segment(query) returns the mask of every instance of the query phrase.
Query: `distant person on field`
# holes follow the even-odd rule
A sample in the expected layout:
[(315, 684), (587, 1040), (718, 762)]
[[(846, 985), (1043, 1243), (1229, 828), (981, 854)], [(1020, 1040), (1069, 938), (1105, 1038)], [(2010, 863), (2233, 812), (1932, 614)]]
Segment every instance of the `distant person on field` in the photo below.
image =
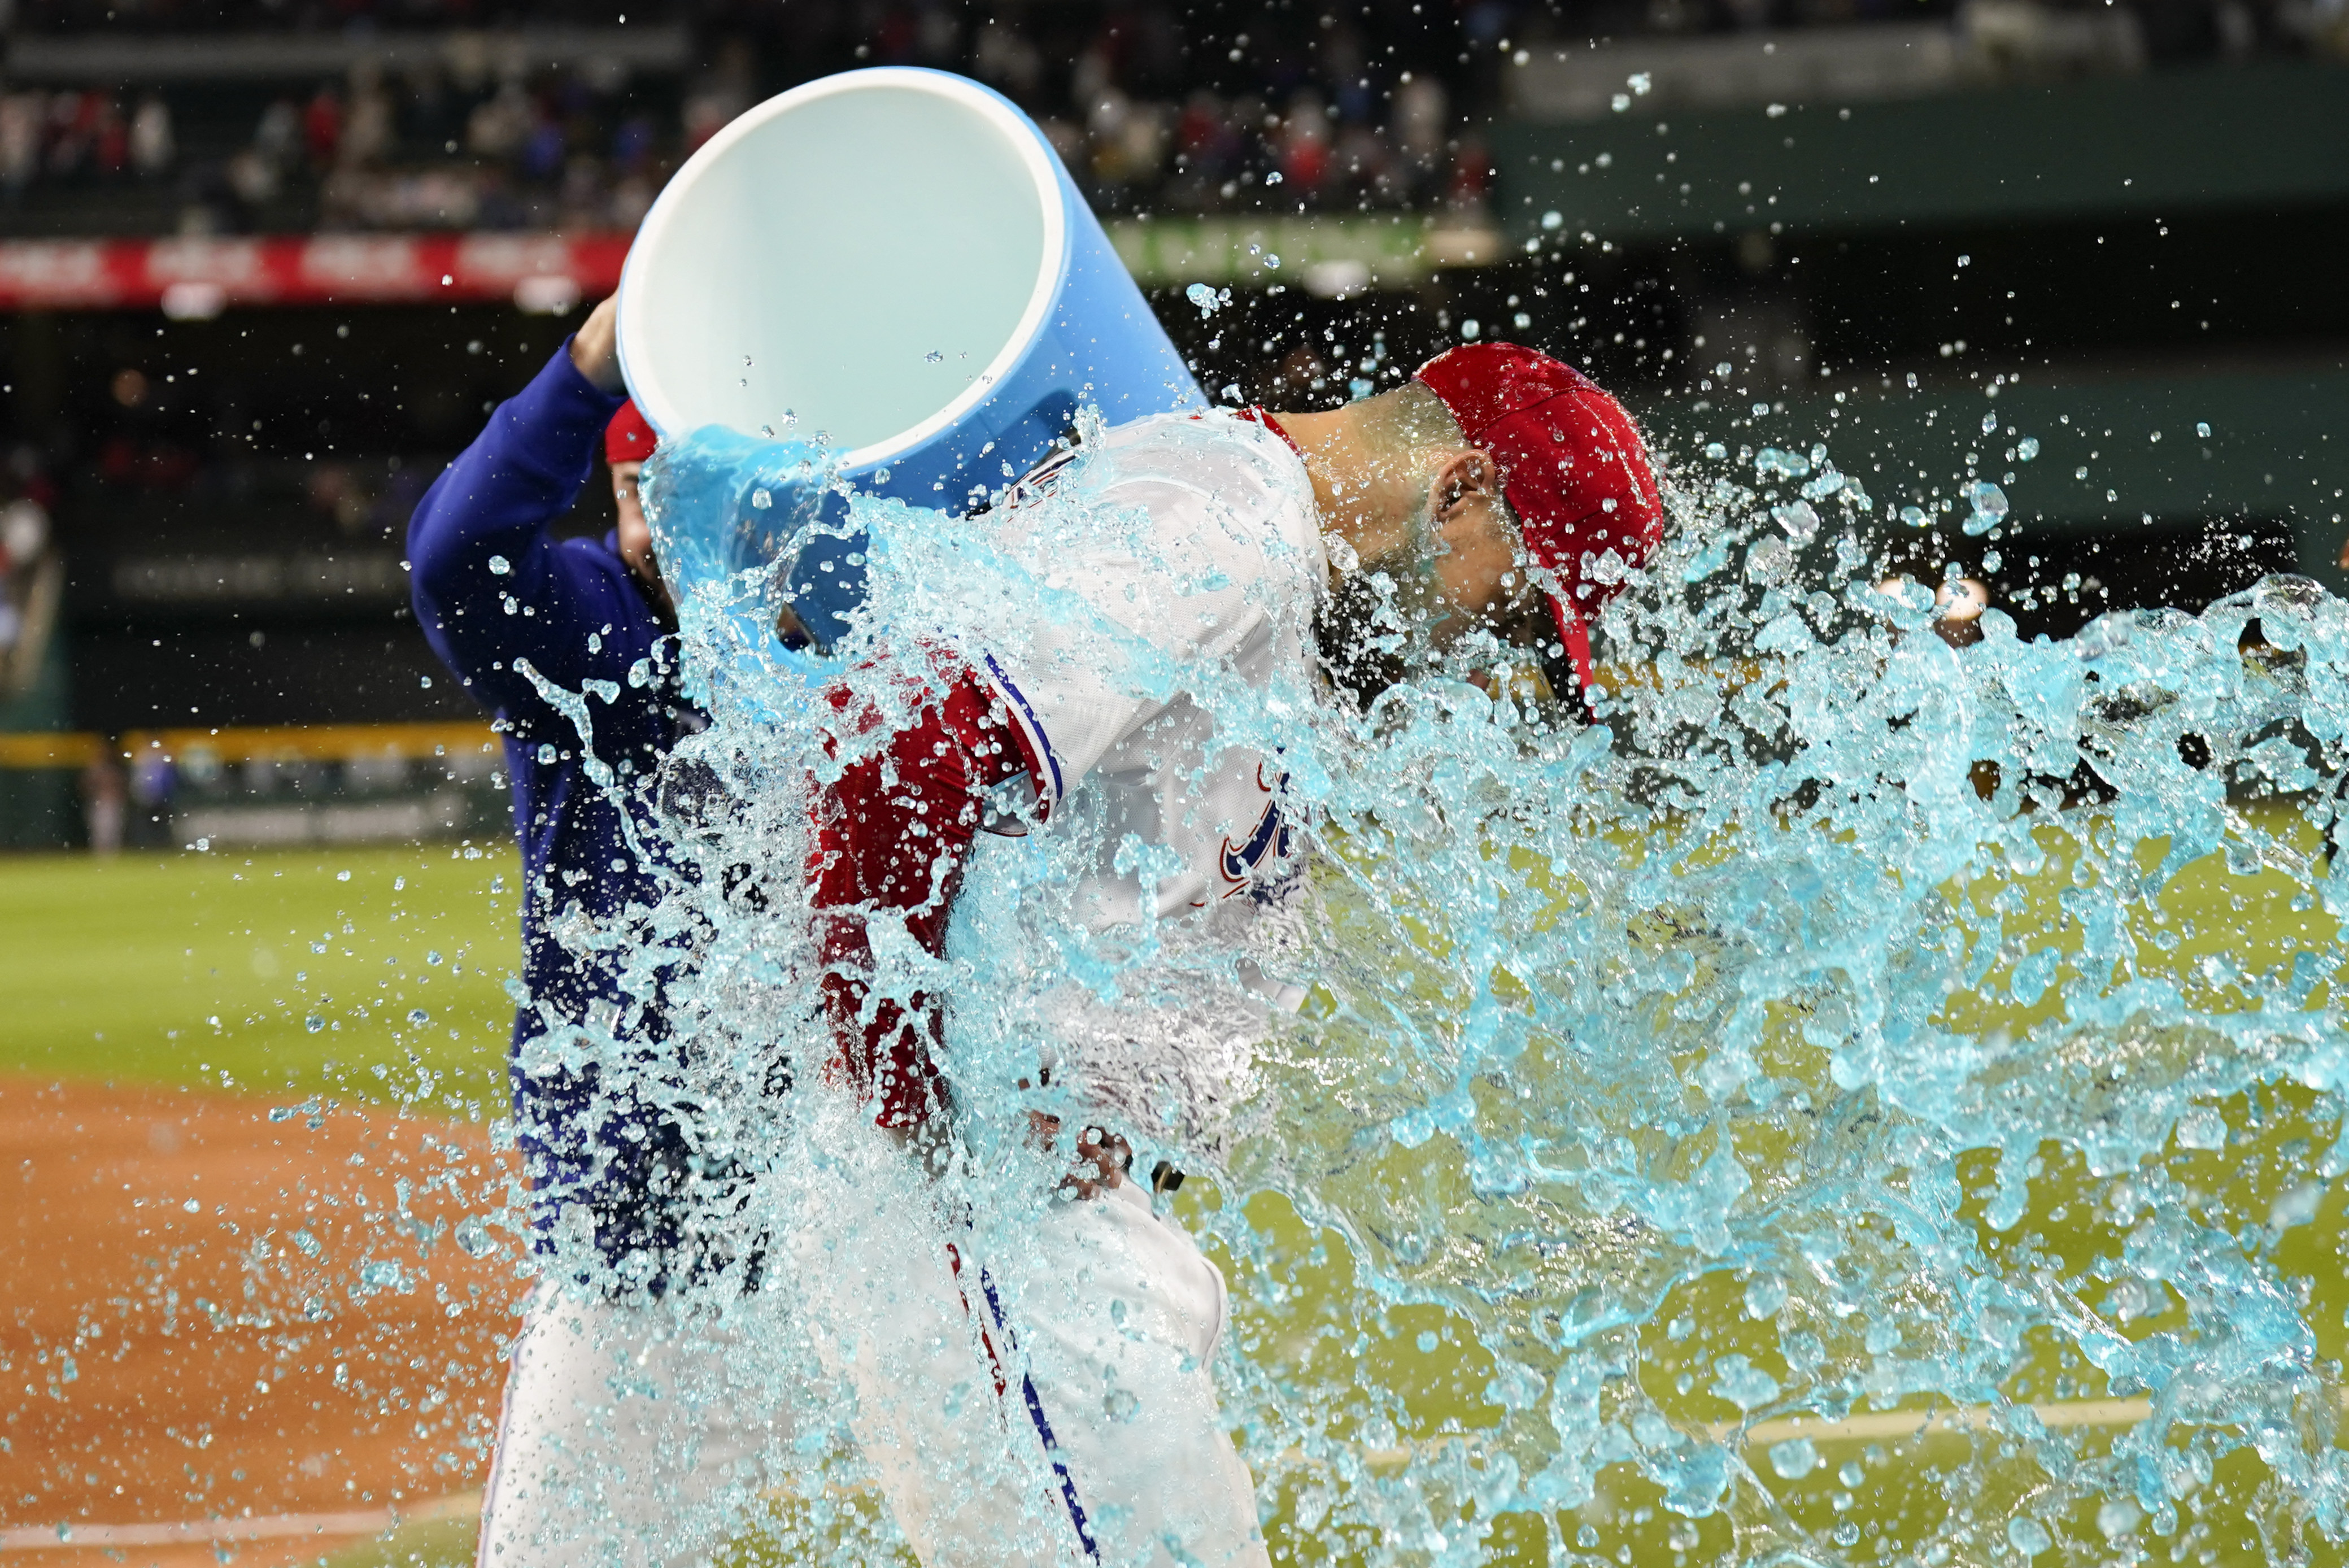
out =
[[(653, 939), (633, 931), (608, 962), (585, 960), (556, 940), (554, 922), (574, 912), (622, 926), (658, 898), (656, 876), (630, 843), (659, 855), (653, 791), (669, 748), (705, 722), (674, 690), (674, 617), (636, 486), (656, 437), (624, 394), (608, 300), (430, 487), (410, 522), (408, 543), (418, 619), (437, 654), (502, 724), (524, 871), (523, 978), (527, 996), (514, 1023), (512, 1077), (536, 1250), (572, 1261), (591, 1242), (604, 1266), (546, 1277), (529, 1300), (484, 1500), (479, 1562), (512, 1567), (699, 1561), (716, 1521), (755, 1478), (737, 1474), (776, 1433), (766, 1401), (729, 1388), (730, 1330), (688, 1322), (677, 1299), (703, 1262), (691, 1242), (690, 1205), (706, 1191), (675, 1120), (659, 1106), (667, 1030), (656, 999), (623, 996), (617, 965)], [(619, 526), (602, 542), (551, 535), (589, 477), (599, 440), (610, 468)], [(610, 791), (593, 780), (578, 726), (545, 696), (585, 701), (595, 758), (609, 770)], [(611, 1042), (590, 1032), (608, 1029), (642, 1053), (613, 1071)], [(736, 1410), (760, 1412), (756, 1428), (731, 1418)]]
[(131, 843), (142, 847), (167, 846), (171, 839), (171, 808), (177, 780), (176, 768), (171, 756), (151, 744), (136, 754), (129, 771), (129, 792), (133, 809), (129, 836)]
[(128, 793), (122, 768), (103, 744), (91, 757), (81, 776), (80, 784), (88, 846), (93, 854), (105, 857), (118, 854), (123, 846)]

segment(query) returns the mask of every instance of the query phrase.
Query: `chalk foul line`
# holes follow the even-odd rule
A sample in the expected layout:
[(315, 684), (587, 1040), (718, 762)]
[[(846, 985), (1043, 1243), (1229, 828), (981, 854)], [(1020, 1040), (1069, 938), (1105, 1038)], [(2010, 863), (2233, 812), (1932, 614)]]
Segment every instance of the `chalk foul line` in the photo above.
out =
[[(1954, 1433), (1993, 1429), (2006, 1414), (1991, 1406), (1942, 1407), (1868, 1413), (1833, 1420), (1815, 1416), (1796, 1416), (1760, 1422), (1744, 1430), (1743, 1441), (1750, 1447), (1803, 1438), (1827, 1442), (1878, 1439), (1942, 1432)], [(2151, 1415), (2151, 1400), (2139, 1397), (2060, 1402), (2023, 1406), (2048, 1430), (2133, 1426)], [(1729, 1428), (1722, 1434), (1725, 1438), (1734, 1435), (1738, 1428)]]
[(343, 1537), (378, 1534), (402, 1524), (425, 1522), (478, 1513), (481, 1493), (475, 1491), (442, 1497), (405, 1507), (329, 1512), (221, 1518), (172, 1522), (117, 1524), (84, 1523), (0, 1529), (0, 1552), (86, 1547), (95, 1549), (263, 1541), (305, 1537)]

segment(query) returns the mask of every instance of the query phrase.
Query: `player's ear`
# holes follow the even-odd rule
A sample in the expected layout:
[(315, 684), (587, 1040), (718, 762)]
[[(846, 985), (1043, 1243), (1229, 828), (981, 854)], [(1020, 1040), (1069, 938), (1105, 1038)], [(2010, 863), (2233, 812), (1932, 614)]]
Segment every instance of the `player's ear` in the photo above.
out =
[(1433, 477), (1430, 492), (1434, 521), (1440, 524), (1449, 521), (1466, 503), (1477, 497), (1495, 498), (1499, 492), (1498, 469), (1490, 453), (1477, 448), (1462, 448), (1450, 452), (1441, 462)]

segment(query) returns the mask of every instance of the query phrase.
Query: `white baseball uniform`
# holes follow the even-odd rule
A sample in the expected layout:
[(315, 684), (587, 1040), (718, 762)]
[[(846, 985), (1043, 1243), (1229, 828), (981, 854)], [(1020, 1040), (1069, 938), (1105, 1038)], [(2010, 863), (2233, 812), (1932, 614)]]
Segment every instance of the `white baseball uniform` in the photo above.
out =
[(724, 1320), (683, 1292), (677, 1302), (616, 1302), (545, 1279), (532, 1293), (512, 1355), (492, 1471), (484, 1488), (477, 1560), (480, 1568), (676, 1568), (704, 1562), (771, 1478), (765, 1461), (792, 1439), (789, 1401), (773, 1397), (765, 1359), (738, 1354), (768, 1330), (758, 1295), (730, 1301)]

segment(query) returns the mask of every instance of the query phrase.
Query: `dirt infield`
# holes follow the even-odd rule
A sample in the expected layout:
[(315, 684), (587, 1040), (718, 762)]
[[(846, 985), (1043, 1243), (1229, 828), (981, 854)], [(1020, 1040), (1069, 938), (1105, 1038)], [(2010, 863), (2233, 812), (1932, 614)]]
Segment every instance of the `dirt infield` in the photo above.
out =
[(231, 1096), (0, 1077), (0, 1564), (308, 1563), (398, 1516), (462, 1511), (484, 1470), (520, 1291), (512, 1232), (483, 1220), (501, 1213), (516, 1168), (476, 1125)]

